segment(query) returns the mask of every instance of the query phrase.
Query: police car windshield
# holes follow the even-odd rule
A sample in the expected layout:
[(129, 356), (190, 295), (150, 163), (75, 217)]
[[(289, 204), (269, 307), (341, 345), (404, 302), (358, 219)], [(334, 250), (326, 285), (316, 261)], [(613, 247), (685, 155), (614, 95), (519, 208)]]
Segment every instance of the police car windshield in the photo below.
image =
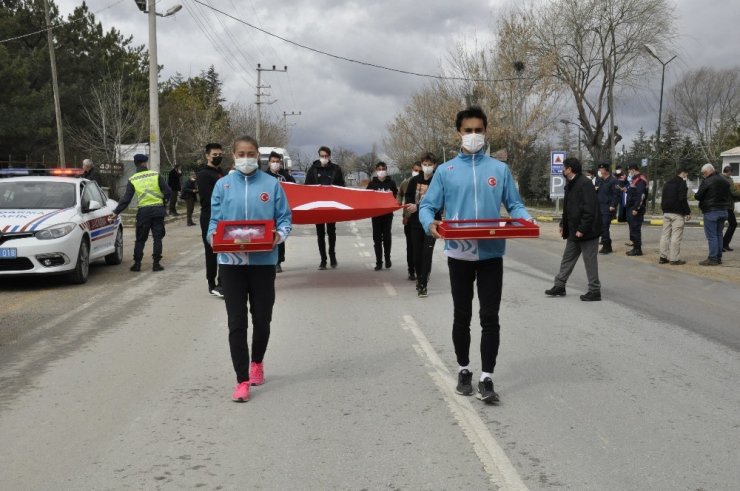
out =
[(30, 182), (26, 181), (6, 182), (0, 181), (0, 209), (62, 209), (72, 207), (76, 204), (74, 183), (60, 182)]

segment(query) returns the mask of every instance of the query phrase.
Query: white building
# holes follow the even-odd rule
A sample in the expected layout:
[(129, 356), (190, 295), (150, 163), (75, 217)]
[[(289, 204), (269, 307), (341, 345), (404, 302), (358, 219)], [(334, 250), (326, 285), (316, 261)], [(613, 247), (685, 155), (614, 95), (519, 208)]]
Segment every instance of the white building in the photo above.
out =
[[(722, 161), (722, 167), (719, 171), (721, 172), (724, 167), (729, 166), (732, 168), (732, 177), (736, 184), (740, 182), (740, 147), (735, 147), (720, 154)], [(735, 204), (735, 211), (740, 213), (740, 202)]]

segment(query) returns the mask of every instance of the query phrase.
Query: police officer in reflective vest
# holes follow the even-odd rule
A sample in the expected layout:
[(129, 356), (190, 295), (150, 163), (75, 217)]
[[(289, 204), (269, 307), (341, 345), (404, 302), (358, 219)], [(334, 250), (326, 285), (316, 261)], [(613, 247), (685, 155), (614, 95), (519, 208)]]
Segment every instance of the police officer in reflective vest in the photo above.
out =
[(170, 199), (171, 191), (163, 177), (156, 172), (148, 170), (146, 164), (148, 157), (142, 154), (135, 154), (134, 159), (136, 171), (129, 179), (125, 193), (110, 218), (112, 220), (125, 209), (127, 208), (135, 193), (138, 201), (138, 209), (136, 217), (136, 235), (134, 251), (134, 263), (130, 270), (136, 272), (140, 271), (144, 247), (151, 229), (154, 243), (153, 248), (153, 271), (161, 271), (165, 269), (160, 263), (162, 256), (162, 240), (165, 235), (164, 219), (165, 215), (165, 205)]

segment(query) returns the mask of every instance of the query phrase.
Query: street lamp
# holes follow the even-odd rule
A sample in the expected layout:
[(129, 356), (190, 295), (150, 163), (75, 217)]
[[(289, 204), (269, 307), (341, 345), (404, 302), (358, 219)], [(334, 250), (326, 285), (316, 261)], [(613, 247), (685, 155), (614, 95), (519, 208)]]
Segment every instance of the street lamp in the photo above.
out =
[[(561, 119), (560, 122), (567, 125), (571, 125), (575, 126), (581, 131), (585, 132), (581, 125), (565, 119)], [(579, 131), (578, 140), (578, 157), (582, 164), (581, 142), (581, 138), (580, 133)]]
[(158, 84), (157, 40), (156, 39), (156, 17), (166, 17), (176, 14), (182, 7), (182, 5), (175, 5), (162, 14), (156, 12), (156, 0), (149, 0), (148, 11), (145, 9), (146, 5), (145, 0), (134, 0), (141, 11), (148, 13), (149, 29), (149, 95), (150, 129), (149, 142), (150, 146), (149, 165), (150, 170), (160, 172), (160, 152)]
[[(660, 93), (659, 112), (658, 125), (656, 135), (656, 157), (659, 156), (660, 137), (662, 121), (662, 108), (665, 71), (666, 65), (668, 65), (671, 61), (677, 57), (677, 55), (675, 55), (665, 62), (662, 61), (655, 51), (653, 47), (646, 43), (643, 48), (662, 65), (661, 88)], [(655, 206), (657, 186), (657, 172), (654, 177), (656, 180), (655, 185), (653, 188), (651, 203), (651, 210), (655, 211)]]

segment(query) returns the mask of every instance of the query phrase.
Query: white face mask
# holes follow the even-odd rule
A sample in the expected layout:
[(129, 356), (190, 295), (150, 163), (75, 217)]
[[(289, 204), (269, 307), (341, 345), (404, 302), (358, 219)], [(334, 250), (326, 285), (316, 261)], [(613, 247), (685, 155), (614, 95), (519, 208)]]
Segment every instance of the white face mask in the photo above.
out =
[(383, 170), (379, 170), (375, 173), (377, 173), (377, 177), (380, 179), (384, 179), (387, 175), (387, 171)]
[(419, 171), (412, 171), (411, 174), (412, 177), (414, 177), (418, 175), (419, 175)]
[(327, 166), (329, 162), (329, 159), (327, 158), (320, 158), (319, 160), (321, 165), (323, 166)]
[(485, 143), (485, 138), (483, 134), (477, 133), (470, 133), (462, 136), (462, 147), (466, 150), (471, 153), (476, 153), (481, 150)]
[(245, 174), (250, 174), (255, 171), (258, 167), (259, 163), (257, 158), (249, 158), (246, 157), (242, 158), (235, 158), (235, 169)]
[(280, 170), (281, 166), (280, 162), (270, 162), (269, 166), (271, 171), (274, 173), (276, 173)]
[(431, 175), (433, 173), (434, 167), (432, 166), (423, 165), (422, 168), (424, 175), (427, 176)]

